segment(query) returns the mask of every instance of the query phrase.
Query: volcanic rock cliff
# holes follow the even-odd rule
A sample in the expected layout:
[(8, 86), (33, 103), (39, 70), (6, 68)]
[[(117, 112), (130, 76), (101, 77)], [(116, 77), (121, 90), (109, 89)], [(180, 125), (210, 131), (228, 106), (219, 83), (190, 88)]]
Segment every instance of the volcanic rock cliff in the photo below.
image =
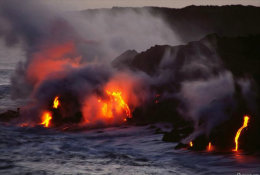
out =
[[(259, 68), (260, 62), (260, 48), (258, 43), (260, 42), (260, 35), (241, 37), (222, 37), (216, 34), (211, 34), (198, 41), (190, 42), (185, 45), (175, 46), (171, 46), (165, 45), (161, 46), (157, 45), (152, 47), (146, 51), (136, 54), (136, 51), (127, 51), (113, 61), (112, 65), (117, 68), (129, 69), (133, 71), (140, 71), (152, 77), (156, 82), (152, 88), (159, 95), (155, 97), (155, 102), (146, 108), (136, 109), (133, 116), (138, 121), (155, 121), (171, 121), (175, 129), (170, 133), (165, 133), (163, 140), (168, 141), (185, 141), (186, 137), (195, 141), (196, 143), (192, 149), (204, 149), (210, 140), (221, 149), (225, 150), (230, 149), (233, 144), (234, 133), (242, 125), (243, 115), (247, 114), (252, 115), (248, 131), (247, 136), (241, 136), (242, 147), (252, 150), (258, 149), (260, 144), (258, 140), (260, 130), (259, 111), (260, 103), (258, 94), (260, 81), (259, 80), (260, 72)], [(232, 83), (234, 87), (234, 91), (228, 96), (221, 98), (216, 97), (205, 109), (200, 109), (198, 119), (191, 119), (182, 116), (180, 109), (189, 110), (189, 105), (183, 104), (179, 97), (183, 89), (184, 84), (188, 83), (191, 87), (192, 93), (193, 83), (200, 82), (206, 82), (210, 84), (212, 79), (223, 76), (223, 72), (230, 72), (232, 75)], [(208, 123), (212, 120), (204, 116), (210, 115), (213, 119), (215, 114), (220, 115), (227, 115), (228, 117), (219, 121), (216, 120), (214, 126), (210, 132), (200, 132), (208, 127)], [(246, 82), (250, 82), (251, 89), (247, 89), (244, 85), (241, 85)], [(210, 89), (202, 89), (205, 96), (210, 93)], [(181, 143), (177, 148), (185, 146)], [(225, 83), (223, 83), (223, 87), (218, 87), (225, 89)], [(218, 112), (223, 110), (223, 114)], [(203, 95), (199, 98), (203, 99)]]

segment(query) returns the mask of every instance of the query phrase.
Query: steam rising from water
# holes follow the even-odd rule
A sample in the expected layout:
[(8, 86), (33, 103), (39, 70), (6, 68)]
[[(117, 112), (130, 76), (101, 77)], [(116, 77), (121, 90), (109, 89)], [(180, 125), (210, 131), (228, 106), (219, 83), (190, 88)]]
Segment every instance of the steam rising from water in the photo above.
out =
[[(122, 71), (116, 70), (110, 66), (111, 60), (126, 50), (131, 49), (142, 51), (156, 44), (165, 44), (174, 45), (182, 43), (171, 28), (160, 18), (154, 16), (147, 11), (139, 12), (130, 10), (116, 13), (107, 13), (102, 11), (92, 14), (56, 11), (54, 7), (48, 8), (43, 2), (26, 0), (22, 2), (18, 0), (0, 1), (0, 25), (5, 27), (0, 29), (0, 34), (5, 40), (7, 45), (12, 46), (20, 42), (26, 53), (26, 61), (19, 63), (12, 79), (13, 98), (26, 98), (30, 101), (22, 110), (22, 114), (33, 122), (39, 122), (40, 116), (44, 109), (48, 108), (50, 102), (56, 96), (60, 96), (65, 105), (60, 112), (63, 117), (67, 118), (81, 112), (85, 121), (91, 121), (95, 124), (105, 122), (96, 111), (99, 109), (98, 98), (106, 99), (105, 90), (120, 91), (132, 111), (137, 107), (143, 106), (151, 100), (155, 93), (151, 86), (164, 86), (168, 88), (161, 93), (162, 99), (172, 98), (177, 99), (183, 104), (178, 109), (179, 113), (188, 119), (194, 121), (195, 132), (191, 137), (199, 133), (208, 133), (218, 124), (227, 119), (229, 115), (225, 112), (227, 108), (234, 109), (236, 104), (234, 97), (236, 81), (231, 72), (225, 69), (213, 47), (205, 42), (198, 46), (192, 43), (188, 44), (187, 48), (188, 52), (181, 50), (169, 48), (157, 68), (155, 75), (149, 75), (142, 72), (126, 70)], [(240, 81), (244, 93), (249, 93), (247, 81)], [(121, 119), (119, 114), (111, 124), (120, 123)]]
[[(132, 108), (140, 104), (144, 97), (145, 93), (137, 95), (145, 90), (142, 89), (144, 81), (140, 77), (128, 72), (122, 77), (128, 80), (123, 86), (117, 81), (122, 81), (117, 74), (122, 74), (113, 70), (109, 62), (115, 57), (124, 51), (130, 48), (139, 50), (143, 50), (155, 44), (175, 44), (179, 42), (173, 31), (172, 31), (161, 18), (154, 17), (148, 12), (138, 13), (134, 11), (128, 11), (123, 13), (107, 15), (102, 12), (92, 15), (85, 15), (78, 13), (56, 11), (53, 7), (49, 8), (43, 2), (26, 0), (26, 2), (22, 2), (15, 0), (9, 1), (1, 1), (1, 25), (5, 26), (0, 32), (1, 36), (5, 39), (7, 45), (12, 46), (18, 43), (22, 43), (22, 46), (26, 52), (27, 57), (25, 62), (20, 62), (12, 79), (12, 94), (14, 98), (28, 98), (30, 102), (22, 110), (22, 114), (33, 121), (37, 121), (45, 108), (48, 108), (49, 102), (55, 95), (61, 95), (68, 106), (61, 112), (64, 117), (68, 116), (72, 116), (79, 111), (83, 112), (84, 119), (86, 118), (87, 104), (89, 107), (89, 100), (94, 96), (102, 97), (105, 90), (104, 88), (111, 87), (111, 84), (115, 84), (114, 91), (120, 89), (129, 104)], [(96, 103), (91, 101), (91, 105)], [(19, 5), (19, 9), (15, 8)]]

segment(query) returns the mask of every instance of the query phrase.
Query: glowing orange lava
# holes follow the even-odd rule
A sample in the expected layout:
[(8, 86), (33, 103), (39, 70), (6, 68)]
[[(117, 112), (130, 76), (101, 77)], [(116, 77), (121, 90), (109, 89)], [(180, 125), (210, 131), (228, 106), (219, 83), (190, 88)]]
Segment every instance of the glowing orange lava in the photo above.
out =
[(245, 115), (244, 118), (243, 126), (239, 128), (239, 129), (236, 134), (234, 141), (235, 141), (235, 146), (236, 144), (235, 149), (232, 150), (234, 151), (238, 151), (238, 141), (241, 131), (248, 126), (249, 116)]
[(193, 147), (193, 142), (191, 140), (189, 143), (190, 147)]
[(130, 118), (131, 116), (130, 108), (129, 107), (122, 97), (122, 95), (121, 97), (122, 92), (111, 92), (107, 90), (106, 91), (107, 95), (108, 95), (113, 98), (110, 99), (118, 104), (118, 106), (116, 110), (119, 111), (122, 109), (124, 109), (126, 114), (126, 116)]
[(55, 97), (53, 104), (53, 108), (57, 109), (58, 108), (60, 104), (58, 95), (57, 97)]
[(208, 151), (211, 151), (212, 150), (212, 146), (210, 141), (207, 148)]
[(98, 103), (101, 103), (100, 110), (101, 108), (100, 113), (103, 119), (104, 118), (109, 119), (113, 119), (116, 117), (114, 116), (120, 115), (121, 115), (121, 117), (124, 112), (126, 116), (127, 117), (123, 119), (124, 122), (127, 121), (127, 118), (131, 118), (131, 113), (130, 109), (128, 105), (125, 101), (122, 96), (122, 92), (120, 91), (113, 91), (105, 90), (106, 94), (108, 97), (108, 99), (105, 99), (103, 100), (99, 98), (97, 99)]
[(147, 97), (146, 91), (143, 91), (136, 87), (140, 84), (139, 80), (134, 77), (121, 73), (120, 74), (113, 77), (103, 86), (99, 93), (93, 93), (92, 95), (86, 96), (82, 104), (82, 112), (83, 116), (82, 125), (92, 126), (99, 125), (109, 126), (114, 125), (122, 124), (129, 121), (132, 116), (132, 111), (137, 107), (142, 105), (146, 101)]
[(51, 119), (52, 119), (52, 116), (50, 112), (45, 112), (42, 117), (42, 121), (41, 125), (44, 125), (44, 127), (49, 127)]
[(113, 117), (113, 113), (111, 107), (111, 105), (107, 103), (104, 103), (101, 110), (102, 110), (103, 117), (104, 116), (107, 118), (112, 118)]

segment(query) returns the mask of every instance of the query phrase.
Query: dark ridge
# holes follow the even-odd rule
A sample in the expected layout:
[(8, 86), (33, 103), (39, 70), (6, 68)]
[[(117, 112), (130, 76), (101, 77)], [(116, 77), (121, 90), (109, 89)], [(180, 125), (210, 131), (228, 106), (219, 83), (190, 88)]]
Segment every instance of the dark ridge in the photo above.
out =
[(133, 50), (128, 50), (116, 58), (112, 61), (112, 66), (117, 67), (119, 69), (125, 68), (126, 66), (130, 64), (132, 60), (138, 53), (137, 51)]
[[(113, 63), (122, 64), (133, 69), (139, 70), (151, 75), (155, 75), (167, 51), (174, 54), (174, 58), (170, 59), (176, 59), (178, 63), (174, 68), (179, 67), (179, 68), (184, 64), (181, 62), (186, 61), (193, 58), (190, 58), (196, 54), (202, 54), (210, 59), (212, 54), (216, 54), (220, 57), (222, 62), (225, 67), (232, 72), (235, 76), (239, 77), (248, 75), (252, 76), (259, 86), (260, 80), (260, 71), (259, 67), (260, 63), (260, 35), (251, 35), (243, 37), (223, 37), (218, 35), (214, 33), (207, 36), (198, 41), (189, 42), (188, 44), (184, 45), (177, 46), (159, 45), (154, 46), (147, 50), (138, 54), (127, 54), (127, 58), (125, 53), (131, 53), (131, 51), (127, 51), (119, 57), (113, 61)], [(167, 66), (173, 68), (173, 65), (168, 64)], [(118, 63), (120, 59), (123, 59), (122, 63)], [(113, 65), (117, 68), (116, 64)]]
[[(162, 46), (156, 45), (152, 47), (144, 52), (140, 52), (142, 53), (136, 55), (132, 60), (131, 65), (130, 67), (133, 68), (141, 70), (149, 74), (154, 74), (158, 68), (159, 65), (167, 49), (171, 49), (171, 46), (166, 45)], [(146, 63), (150, 62), (149, 63), (149, 64)]]

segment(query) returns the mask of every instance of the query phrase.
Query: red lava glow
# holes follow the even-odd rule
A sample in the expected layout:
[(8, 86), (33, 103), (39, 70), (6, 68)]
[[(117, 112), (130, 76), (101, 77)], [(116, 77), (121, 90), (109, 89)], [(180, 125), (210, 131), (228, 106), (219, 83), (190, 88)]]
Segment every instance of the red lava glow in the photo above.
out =
[(52, 73), (66, 70), (67, 67), (71, 67), (75, 68), (80, 66), (79, 61), (80, 63), (81, 57), (77, 56), (75, 56), (76, 51), (75, 47), (74, 42), (68, 42), (58, 45), (53, 45), (53, 43), (50, 47), (44, 48), (37, 52), (32, 55), (33, 58), (32, 61), (28, 67), (27, 72), (27, 79), (31, 82), (35, 84), (43, 80), (49, 75)]
[(207, 147), (207, 150), (210, 151), (212, 151), (212, 145), (210, 141)]
[(131, 113), (129, 107), (126, 103), (122, 97), (122, 92), (111, 92), (107, 90), (106, 92), (108, 96), (109, 94), (110, 98), (110, 99), (112, 102), (116, 102), (117, 104), (117, 111), (121, 110), (120, 109), (120, 108), (124, 110), (125, 110), (126, 116), (130, 118), (131, 118)]
[(119, 123), (121, 123), (127, 121), (127, 118), (131, 118), (131, 112), (129, 107), (127, 103), (123, 97), (121, 91), (112, 91), (106, 90), (105, 93), (105, 97), (103, 98), (98, 98), (94, 96), (88, 99), (89, 103), (88, 101), (85, 109), (84, 107), (85, 112), (82, 114), (86, 114), (86, 110), (88, 112), (87, 115), (84, 115), (85, 120), (85, 124), (89, 125), (94, 124), (98, 122), (102, 122), (106, 124)]
[(53, 104), (53, 108), (57, 109), (58, 108), (60, 104), (58, 95), (57, 97), (55, 97)]
[[(42, 120), (41, 125), (43, 125), (43, 126), (48, 128), (50, 125), (51, 119), (52, 121), (52, 116), (51, 112), (47, 111), (48, 112), (44, 112), (42, 116)], [(53, 106), (51, 106), (55, 109), (57, 109), (60, 105), (59, 98), (60, 97), (56, 96), (53, 102)]]
[(21, 127), (26, 127), (30, 126), (29, 123), (22, 123), (18, 125)]
[(122, 74), (116, 76), (111, 78), (110, 81), (105, 84), (102, 90), (102, 94), (94, 94), (87, 96), (83, 104), (82, 111), (84, 119), (82, 124), (87, 126), (103, 124), (101, 125), (108, 125), (121, 124), (127, 121), (127, 119), (132, 118), (132, 110), (139, 105), (140, 105), (145, 98), (145, 92), (140, 91), (136, 91), (135, 88), (138, 87), (140, 82), (134, 78), (128, 75)]
[(245, 115), (244, 117), (244, 121), (242, 127), (240, 127), (236, 134), (234, 141), (235, 141), (235, 148), (232, 150), (236, 152), (238, 151), (238, 144), (239, 146), (238, 140), (240, 136), (242, 130), (248, 126), (249, 116)]
[(42, 120), (41, 125), (43, 125), (43, 126), (48, 128), (50, 126), (50, 122), (52, 118), (52, 116), (50, 112), (44, 112), (43, 117), (42, 115)]

